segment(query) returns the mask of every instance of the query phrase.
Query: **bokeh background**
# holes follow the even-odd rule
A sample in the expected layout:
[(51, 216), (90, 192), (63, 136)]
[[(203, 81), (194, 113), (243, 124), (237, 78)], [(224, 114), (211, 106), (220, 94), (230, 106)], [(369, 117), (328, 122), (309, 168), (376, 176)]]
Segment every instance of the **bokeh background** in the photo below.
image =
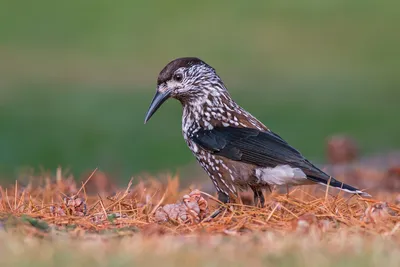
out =
[[(400, 2), (388, 0), (376, 1), (365, 0), (341, 1), (314, 0), (292, 1), (126, 1), (77, 0), (63, 1), (46, 0), (28, 1), (3, 0), (0, 4), (0, 172), (2, 179), (12, 179), (26, 166), (36, 171), (55, 170), (58, 165), (68, 169), (77, 176), (96, 167), (111, 173), (121, 182), (141, 173), (176, 172), (197, 167), (181, 135), (181, 107), (177, 101), (168, 101), (147, 125), (143, 124), (144, 116), (154, 92), (158, 73), (172, 59), (184, 56), (197, 56), (216, 68), (236, 101), (313, 160), (324, 163), (326, 138), (337, 133), (349, 134), (355, 138), (365, 154), (395, 149), (400, 146), (400, 15)], [(182, 178), (190, 177), (191, 171), (183, 171)]]

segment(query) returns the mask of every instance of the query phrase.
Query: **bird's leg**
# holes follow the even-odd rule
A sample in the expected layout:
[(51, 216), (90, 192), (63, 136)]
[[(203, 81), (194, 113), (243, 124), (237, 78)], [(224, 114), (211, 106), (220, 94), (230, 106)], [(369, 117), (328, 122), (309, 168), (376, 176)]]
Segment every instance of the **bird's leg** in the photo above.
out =
[(256, 188), (252, 187), (251, 189), (253, 190), (254, 194), (254, 204), (255, 206), (263, 208), (264, 206), (265, 201), (264, 196), (261, 189), (260, 188)]
[[(222, 192), (218, 192), (218, 200), (225, 204), (229, 202), (229, 195), (226, 194)], [(212, 219), (219, 215), (225, 208), (225, 207), (221, 205), (218, 209), (211, 214), (210, 218)]]
[(286, 185), (287, 197), (288, 199), (289, 197), (289, 193), (290, 193), (289, 189), (289, 185)]

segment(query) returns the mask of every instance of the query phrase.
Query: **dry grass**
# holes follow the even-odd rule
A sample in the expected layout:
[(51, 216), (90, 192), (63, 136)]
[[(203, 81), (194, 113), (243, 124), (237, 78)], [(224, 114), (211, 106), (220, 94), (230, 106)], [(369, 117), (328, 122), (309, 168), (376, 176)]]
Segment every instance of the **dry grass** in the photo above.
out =
[[(37, 264), (43, 266), (81, 264), (124, 266), (132, 264), (174, 266), (180, 265), (213, 266), (228, 264), (232, 266), (271, 266), (279, 264), (285, 266), (332, 266), (351, 265), (376, 266), (380, 265), (395, 266), (400, 260), (400, 204), (395, 202), (396, 193), (379, 192), (376, 199), (367, 199), (340, 194), (331, 190), (323, 191), (308, 187), (294, 189), (289, 195), (274, 193), (267, 195), (266, 208), (257, 208), (249, 205), (251, 197), (244, 192), (239, 202), (248, 204), (232, 204), (222, 215), (211, 221), (196, 223), (192, 220), (172, 220), (162, 223), (158, 222), (155, 215), (160, 207), (168, 203), (180, 202), (190, 189), (179, 191), (179, 178), (172, 177), (166, 185), (154, 180), (137, 183), (134, 187), (130, 181), (127, 187), (117, 192), (103, 192), (99, 194), (88, 194), (86, 189), (99, 186), (106, 181), (96, 181), (98, 174), (81, 185), (77, 185), (72, 178), (64, 177), (60, 169), (55, 177), (45, 176), (37, 178), (24, 187), (18, 183), (8, 188), (0, 188), (0, 227), (6, 231), (0, 231), (0, 263), (11, 265)], [(211, 212), (217, 203), (205, 194)], [(380, 202), (380, 196), (392, 201)]]

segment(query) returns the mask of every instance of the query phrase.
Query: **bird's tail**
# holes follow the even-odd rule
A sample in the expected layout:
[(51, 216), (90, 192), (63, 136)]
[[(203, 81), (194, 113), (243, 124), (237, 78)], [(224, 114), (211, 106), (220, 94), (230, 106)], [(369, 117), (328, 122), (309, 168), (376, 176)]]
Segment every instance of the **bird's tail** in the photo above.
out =
[(356, 188), (336, 180), (332, 177), (328, 180), (323, 179), (313, 176), (307, 176), (307, 178), (317, 183), (327, 186), (329, 185), (330, 186), (352, 194), (357, 194), (364, 197), (371, 197), (371, 195)]

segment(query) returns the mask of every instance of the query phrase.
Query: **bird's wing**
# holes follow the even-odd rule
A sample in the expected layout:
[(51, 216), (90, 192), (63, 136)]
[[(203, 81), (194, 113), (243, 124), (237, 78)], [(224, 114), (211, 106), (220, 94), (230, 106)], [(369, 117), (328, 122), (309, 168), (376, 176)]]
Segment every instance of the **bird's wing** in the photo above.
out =
[(250, 128), (222, 127), (216, 127), (211, 130), (201, 130), (195, 133), (191, 139), (202, 148), (216, 155), (219, 155), (233, 160), (251, 164), (262, 167), (274, 167), (278, 165), (287, 165), (299, 168), (310, 178), (329, 179), (328, 175), (316, 167), (302, 156), (300, 152), (292, 147), (278, 135), (270, 131), (260, 131), (256, 129)]

